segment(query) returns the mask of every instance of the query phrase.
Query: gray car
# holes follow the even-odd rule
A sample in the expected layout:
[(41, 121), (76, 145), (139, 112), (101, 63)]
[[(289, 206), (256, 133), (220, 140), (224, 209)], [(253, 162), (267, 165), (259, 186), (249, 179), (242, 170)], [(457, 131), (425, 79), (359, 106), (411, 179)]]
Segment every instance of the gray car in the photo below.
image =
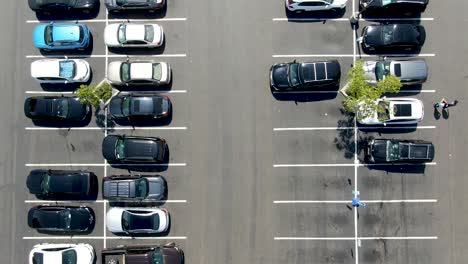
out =
[(363, 66), (366, 76), (371, 84), (375, 84), (379, 81), (385, 79), (386, 76), (392, 75), (398, 77), (403, 85), (408, 85), (421, 84), (425, 82), (428, 78), (428, 66), (425, 60), (421, 59), (417, 59), (415, 60), (391, 60), (369, 61), (364, 62)]
[(129, 11), (138, 10), (146, 10), (150, 12), (153, 12), (164, 7), (165, 3), (165, 0), (105, 0), (105, 4), (109, 12)]
[(103, 178), (103, 198), (113, 201), (160, 201), (165, 199), (167, 194), (167, 182), (162, 176), (156, 175), (115, 175)]

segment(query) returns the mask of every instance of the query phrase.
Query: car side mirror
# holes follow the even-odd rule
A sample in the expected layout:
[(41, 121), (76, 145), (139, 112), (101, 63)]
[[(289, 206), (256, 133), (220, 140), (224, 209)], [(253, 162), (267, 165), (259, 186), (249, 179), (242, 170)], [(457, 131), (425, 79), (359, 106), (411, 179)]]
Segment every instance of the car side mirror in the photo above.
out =
[(65, 80), (65, 84), (68, 84), (70, 82), (67, 80)]

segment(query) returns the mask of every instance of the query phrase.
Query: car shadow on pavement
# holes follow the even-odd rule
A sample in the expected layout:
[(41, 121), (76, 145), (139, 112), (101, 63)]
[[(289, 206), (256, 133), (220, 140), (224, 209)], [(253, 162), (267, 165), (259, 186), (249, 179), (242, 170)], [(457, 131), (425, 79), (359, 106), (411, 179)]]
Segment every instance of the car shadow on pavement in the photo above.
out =
[(393, 173), (414, 174), (424, 174), (427, 165), (423, 164), (393, 164), (383, 165), (381, 164), (377, 165), (369, 164), (365, 166), (370, 170), (380, 170), (385, 171), (389, 173)]
[(165, 17), (167, 13), (167, 4), (165, 4), (163, 8), (159, 10), (153, 11), (155, 12), (150, 12), (146, 10), (136, 11), (138, 10), (132, 11), (127, 11), (111, 12), (110, 11), (108, 16), (109, 20), (114, 19), (121, 19), (125, 20), (138, 19), (143, 20), (160, 19)]
[[(401, 12), (387, 11), (375, 12), (377, 11), (367, 12), (365, 11), (361, 13), (361, 17), (362, 19), (371, 20), (371, 22), (382, 23), (388, 23), (388, 18), (394, 19), (396, 20), (392, 20), (392, 23), (401, 23), (420, 24), (421, 20), (417, 19), (421, 17), (421, 13), (417, 12), (412, 12), (409, 10), (406, 12)], [(399, 21), (398, 18), (402, 18)], [(408, 18), (412, 18), (409, 21)]]
[(293, 101), (297, 103), (298, 102), (311, 102), (316, 101), (331, 100), (337, 97), (338, 92), (329, 91), (326, 91), (322, 93), (317, 93), (311, 92), (309, 93), (305, 92), (301, 93), (281, 92), (272, 92), (273, 97), (277, 100), (282, 101)]
[(388, 134), (409, 133), (416, 131), (417, 127), (416, 125), (397, 125), (377, 126), (370, 126), (359, 124), (358, 123), (358, 128), (361, 132), (366, 133), (372, 133), (385, 134), (390, 133)]
[(118, 54), (122, 54), (130, 56), (135, 55), (147, 55), (149, 56), (154, 55), (158, 55), (163, 54), (166, 46), (166, 40), (165, 38), (163, 43), (160, 47), (148, 48), (143, 48), (145, 47), (139, 48), (124, 48), (108, 47), (108, 50), (113, 53)]
[(285, 12), (289, 22), (308, 23), (312, 23), (321, 22), (325, 23), (329, 19), (334, 19), (343, 17), (346, 12), (346, 8), (341, 9), (341, 10), (334, 11), (328, 10), (330, 11), (318, 11), (300, 12), (300, 13), (289, 11), (285, 6)]
[(90, 122), (92, 118), (92, 110), (86, 117), (84, 120), (78, 121), (54, 121), (38, 120), (34, 120), (32, 121), (35, 126), (46, 127), (68, 128), (79, 127), (83, 127), (87, 126)]
[(60, 23), (61, 22), (60, 20), (72, 21), (79, 20), (90, 20), (97, 17), (99, 13), (100, 7), (100, 1), (96, 1), (96, 5), (94, 9), (90, 10), (89, 12), (85, 11), (76, 11), (70, 10), (59, 12), (52, 12), (54, 13), (46, 12), (36, 12), (36, 17), (39, 21), (44, 22), (56, 21)]

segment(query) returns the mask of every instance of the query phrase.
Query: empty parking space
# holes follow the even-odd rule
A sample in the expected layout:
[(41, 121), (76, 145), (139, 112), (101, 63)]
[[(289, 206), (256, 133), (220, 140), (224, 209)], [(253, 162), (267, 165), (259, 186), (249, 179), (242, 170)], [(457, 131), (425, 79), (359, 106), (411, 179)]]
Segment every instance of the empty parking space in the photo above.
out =
[(353, 263), (354, 259), (354, 241), (283, 241), (275, 241), (274, 247), (271, 256), (270, 254), (271, 262), (276, 263), (288, 263), (292, 262), (301, 263), (312, 263), (316, 264), (323, 263)]

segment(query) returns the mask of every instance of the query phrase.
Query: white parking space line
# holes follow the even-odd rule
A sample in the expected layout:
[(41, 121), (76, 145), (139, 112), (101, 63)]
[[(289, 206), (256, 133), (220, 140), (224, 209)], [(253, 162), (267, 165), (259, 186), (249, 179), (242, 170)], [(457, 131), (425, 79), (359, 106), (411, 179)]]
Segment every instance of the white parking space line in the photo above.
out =
[[(107, 131), (108, 130), (116, 130), (114, 131), (123, 130), (187, 130), (187, 127), (173, 127), (167, 126), (169, 127), (107, 127)], [(25, 127), (25, 130), (50, 130), (54, 131), (57, 130), (94, 130), (92, 131), (99, 130), (105, 130), (106, 128), (104, 127), (59, 127), (61, 128), (53, 127)]]
[[(349, 200), (278, 200), (273, 202), (275, 204), (349, 204), (353, 201)], [(436, 203), (439, 201), (435, 199), (405, 199), (403, 200), (362, 200), (360, 201), (366, 203), (371, 204), (392, 203)]]
[(273, 164), (274, 169), (275, 168), (279, 168), (298, 167), (354, 167), (354, 166), (358, 167), (362, 167), (383, 166), (419, 166), (423, 165), (430, 166), (434, 166), (438, 164), (435, 162), (425, 162), (427, 163), (413, 164), (408, 164), (386, 163), (378, 163), (374, 164), (356, 163), (358, 164), (352, 163), (345, 163), (339, 164), (341, 163), (333, 164), (334, 163), (328, 164)]
[(155, 237), (157, 236), (149, 237), (135, 237), (127, 236), (129, 237), (119, 236), (113, 236), (109, 237), (99, 236), (36, 236), (26, 236), (21, 239), (26, 240), (46, 240), (50, 239), (51, 240), (78, 240), (76, 239), (85, 240), (102, 240), (106, 239), (117, 240), (185, 240), (188, 238), (185, 236), (177, 236)]
[[(107, 19), (103, 19), (81, 20), (61, 20), (60, 23), (76, 23), (74, 22), (83, 23), (105, 23), (108, 21), (109, 23), (128, 22), (133, 22), (137, 23), (142, 22), (161, 22), (182, 21), (187, 21), (187, 18), (162, 18), (158, 19)], [(26, 20), (26, 23), (30, 24), (43, 23), (47, 23), (54, 22), (53, 20)]]
[[(283, 240), (302, 240), (323, 241), (353, 241), (357, 239), (354, 237), (274, 237), (274, 240), (280, 241)], [(357, 237), (358, 240), (436, 240), (439, 238), (436, 236), (410, 236), (406, 237)]]
[[(350, 22), (349, 18), (334, 18), (330, 19), (326, 18), (295, 18), (279, 17), (277, 18), (272, 18), (272, 21), (279, 22), (304, 22), (311, 21), (309, 22), (325, 21), (329, 21)], [(367, 18), (369, 19), (364, 18), (360, 18), (360, 20), (362, 20), (372, 22), (376, 22), (395, 21), (434, 21), (434, 18)]]
[[(106, 200), (59, 200), (55, 201), (47, 200), (25, 200), (26, 205), (27, 204), (42, 204), (61, 203), (91, 203), (89, 204), (96, 203), (107, 203), (110, 201)], [(161, 203), (187, 203), (187, 200), (163, 200), (157, 202)], [(155, 202), (149, 201), (139, 201), (139, 203), (153, 203)]]
[[(311, 58), (309, 57), (318, 58), (328, 57), (349, 58), (347, 57), (352, 58), (355, 56), (352, 54), (282, 54), (280, 55), (272, 55), (273, 58)], [(427, 53), (425, 54), (381, 54), (377, 55), (365, 54), (361, 54), (357, 56), (361, 58), (364, 57), (434, 57), (437, 55), (432, 53)]]
[[(182, 54), (159, 54), (149, 55), (151, 54), (145, 55), (133, 55), (129, 56), (124, 54), (110, 54), (106, 56), (105, 54), (103, 55), (99, 54), (93, 55), (71, 55), (66, 57), (71, 58), (107, 58), (105, 57), (112, 58), (142, 58), (151, 57), (155, 58), (164, 57), (187, 57), (187, 54), (180, 53)], [(65, 58), (65, 56), (61, 55), (41, 56), (43, 55), (26, 55), (26, 58), (30, 59), (34, 59), (39, 58), (39, 59), (46, 58)]]
[[(273, 128), (273, 131), (311, 131), (330, 130), (350, 130), (355, 128), (353, 127), (282, 127), (278, 128)], [(437, 127), (435, 126), (406, 126), (402, 127), (398, 126), (391, 127), (385, 126), (378, 126), (372, 127), (369, 126), (365, 127), (358, 127), (359, 130), (366, 130), (373, 129), (371, 130), (380, 129), (384, 130), (387, 129), (416, 129), (414, 128), (421, 129), (434, 129)]]
[(68, 163), (70, 164), (64, 163), (50, 163), (38, 164), (32, 163), (28, 163), (24, 165), (27, 167), (102, 167), (115, 165), (128, 166), (149, 166), (160, 167), (164, 166), (175, 167), (183, 167), (188, 165), (185, 163), (178, 163), (156, 164), (118, 164), (96, 163)]

